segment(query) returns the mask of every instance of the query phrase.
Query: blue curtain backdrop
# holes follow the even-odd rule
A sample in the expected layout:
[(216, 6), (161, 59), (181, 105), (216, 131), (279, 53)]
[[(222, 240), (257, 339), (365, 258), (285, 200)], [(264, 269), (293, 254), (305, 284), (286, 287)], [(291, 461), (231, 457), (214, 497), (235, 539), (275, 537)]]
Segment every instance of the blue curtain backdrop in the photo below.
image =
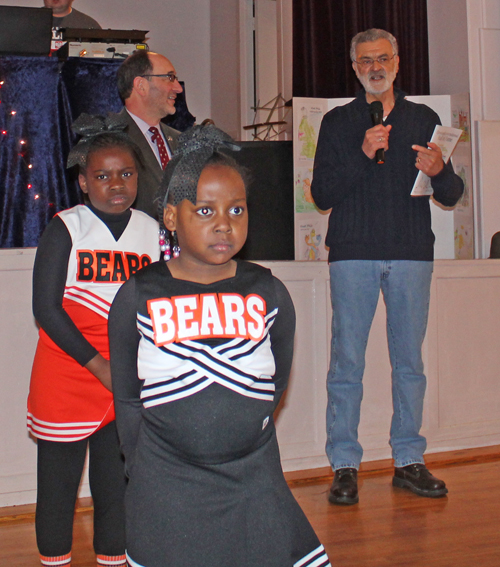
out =
[[(71, 130), (71, 124), (82, 112), (105, 115), (109, 112), (119, 112), (122, 106), (116, 86), (115, 75), (121, 61), (72, 58), (63, 63), (54, 58), (12, 56), (0, 58), (0, 248), (37, 246), (39, 238), (45, 227), (56, 212), (74, 206), (82, 201), (75, 171), (67, 171), (65, 165), (68, 153), (76, 139)], [(176, 98), (177, 113), (168, 120), (169, 125), (182, 131), (193, 125), (195, 118), (188, 112), (184, 93)]]

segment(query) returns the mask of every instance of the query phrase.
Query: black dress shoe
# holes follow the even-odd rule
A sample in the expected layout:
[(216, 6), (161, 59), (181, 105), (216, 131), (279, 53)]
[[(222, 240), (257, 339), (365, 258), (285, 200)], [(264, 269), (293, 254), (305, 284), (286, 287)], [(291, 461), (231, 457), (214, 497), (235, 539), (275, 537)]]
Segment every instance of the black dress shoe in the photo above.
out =
[(357, 469), (353, 468), (342, 468), (335, 471), (334, 480), (330, 489), (328, 498), (331, 503), (343, 505), (350, 505), (358, 503)]
[(448, 493), (445, 483), (432, 475), (424, 464), (418, 464), (418, 463), (399, 468), (395, 468), (395, 472), (392, 483), (394, 486), (407, 489), (418, 495), (433, 498), (444, 496)]

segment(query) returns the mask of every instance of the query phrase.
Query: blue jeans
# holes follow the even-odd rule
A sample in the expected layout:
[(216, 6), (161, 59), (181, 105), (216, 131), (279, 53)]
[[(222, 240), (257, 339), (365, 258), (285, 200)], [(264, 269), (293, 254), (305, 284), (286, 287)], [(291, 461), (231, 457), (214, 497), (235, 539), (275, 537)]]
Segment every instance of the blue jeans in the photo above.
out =
[(328, 396), (326, 453), (334, 470), (349, 467), (359, 469), (363, 451), (358, 441), (358, 429), (363, 391), (362, 381), (365, 365), (365, 353), (369, 334), (381, 289), (387, 310), (387, 333), (392, 374), (393, 414), (390, 433), (390, 443), (395, 466), (400, 467), (415, 463), (423, 463), (423, 454), (426, 448), (426, 439), (419, 434), (422, 422), (423, 402), (426, 386), (421, 350), (427, 324), (433, 262), (415, 261), (387, 261), (353, 260), (330, 263), (330, 281), (333, 312), (332, 329), (331, 358), (327, 381)]

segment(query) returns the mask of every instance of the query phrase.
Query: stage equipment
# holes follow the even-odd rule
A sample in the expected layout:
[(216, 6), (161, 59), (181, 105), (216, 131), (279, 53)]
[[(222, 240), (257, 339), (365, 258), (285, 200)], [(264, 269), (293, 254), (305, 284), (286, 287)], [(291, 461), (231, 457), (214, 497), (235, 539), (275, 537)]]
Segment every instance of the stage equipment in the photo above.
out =
[(45, 8), (36, 8), (5, 6), (0, 6), (0, 55), (27, 55), (31, 56), (44, 55), (48, 55), (50, 51), (52, 32), (52, 10)]
[(293, 141), (253, 141), (251, 142), (238, 142), (242, 147), (241, 151), (232, 153), (232, 157), (240, 164), (249, 170), (250, 184), (248, 191), (248, 208), (249, 220), (247, 241), (237, 256), (244, 260), (267, 261), (294, 260), (294, 190), (293, 167)]
[(84, 29), (68, 28), (62, 30), (61, 37), (61, 41), (64, 42), (57, 52), (58, 58), (63, 59), (70, 57), (103, 58), (108, 59), (120, 58), (124, 59), (130, 55), (136, 50), (148, 50), (146, 39), (146, 35), (149, 31), (133, 30), (118, 30)]

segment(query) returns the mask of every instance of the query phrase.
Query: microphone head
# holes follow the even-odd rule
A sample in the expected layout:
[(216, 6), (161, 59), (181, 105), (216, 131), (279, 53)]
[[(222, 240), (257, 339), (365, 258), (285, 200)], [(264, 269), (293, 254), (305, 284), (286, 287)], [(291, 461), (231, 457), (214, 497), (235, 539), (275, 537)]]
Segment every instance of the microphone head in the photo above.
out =
[(370, 112), (372, 119), (374, 125), (381, 124), (383, 121), (383, 103), (377, 100), (370, 103)]
[(376, 100), (370, 103), (370, 112), (372, 115), (376, 114), (383, 113), (383, 105), (381, 101)]

